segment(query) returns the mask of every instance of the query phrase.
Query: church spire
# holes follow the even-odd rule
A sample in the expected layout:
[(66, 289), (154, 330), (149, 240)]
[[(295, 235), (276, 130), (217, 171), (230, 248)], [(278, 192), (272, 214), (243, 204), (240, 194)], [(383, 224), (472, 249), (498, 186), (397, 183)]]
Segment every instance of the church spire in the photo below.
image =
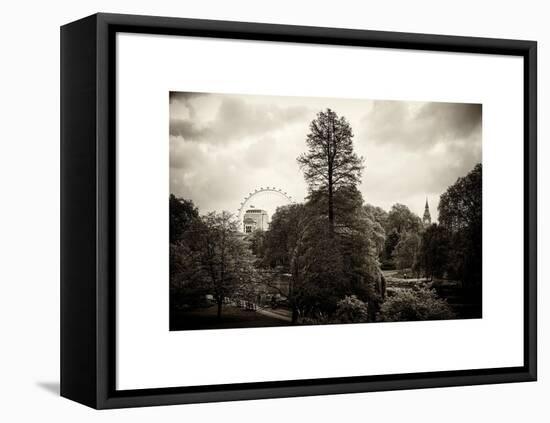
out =
[(426, 196), (426, 198), (425, 209), (423, 217), (423, 220), (422, 220), (425, 227), (429, 226), (431, 223), (431, 217), (429, 209), (428, 200)]

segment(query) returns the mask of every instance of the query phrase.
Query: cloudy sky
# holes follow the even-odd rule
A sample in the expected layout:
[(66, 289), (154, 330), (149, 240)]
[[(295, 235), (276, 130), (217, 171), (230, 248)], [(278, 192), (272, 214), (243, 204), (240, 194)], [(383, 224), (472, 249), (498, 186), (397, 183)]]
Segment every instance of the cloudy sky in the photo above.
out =
[[(348, 120), (354, 131), (354, 144), (357, 154), (364, 157), (366, 166), (360, 188), (365, 201), (389, 210), (393, 203), (402, 203), (421, 216), (427, 196), (434, 221), (437, 217), (438, 198), (458, 177), (466, 174), (476, 163), (481, 162), (481, 105), (468, 104), (412, 102), (305, 97), (287, 97), (191, 93), (170, 93), (170, 192), (178, 196), (193, 200), (202, 213), (214, 210), (235, 212), (245, 196), (256, 188), (268, 186), (280, 187), (300, 202), (306, 195), (307, 189), (296, 159), (306, 148), (305, 141), (309, 124), (320, 110), (330, 108)], [(259, 197), (257, 207), (266, 208), (271, 213), (268, 197), (264, 207)]]

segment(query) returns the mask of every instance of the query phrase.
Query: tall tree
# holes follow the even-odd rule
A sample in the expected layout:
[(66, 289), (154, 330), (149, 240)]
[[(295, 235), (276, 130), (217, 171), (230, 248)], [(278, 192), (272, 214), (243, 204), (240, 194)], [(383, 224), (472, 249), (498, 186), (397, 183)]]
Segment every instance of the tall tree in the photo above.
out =
[(396, 247), (399, 242), (400, 238), (399, 234), (396, 229), (392, 229), (392, 231), (387, 234), (384, 245), (383, 257), (385, 261), (393, 266), (393, 253)]
[(447, 229), (451, 237), (450, 262), (450, 270), (453, 276), (459, 278), (472, 292), (480, 301), (481, 295), (482, 260), (482, 164), (477, 164), (465, 177), (461, 177), (441, 195), (438, 208), (440, 225)]
[[(420, 234), (422, 229), (422, 220), (405, 205), (397, 203), (393, 205), (385, 219), (385, 228), (386, 236), (383, 254), (383, 263), (386, 268), (393, 268), (397, 258), (396, 251), (397, 246), (407, 233), (414, 234)], [(403, 249), (399, 255), (402, 259), (403, 258)], [(411, 246), (410, 242), (408, 245)]]
[(203, 231), (203, 227), (198, 210), (191, 200), (186, 200), (170, 195), (169, 202), (169, 228), (170, 250), (169, 270), (170, 276), (170, 306), (174, 307), (181, 303), (195, 302), (204, 294), (195, 282), (200, 279), (200, 267), (198, 263), (199, 239)]
[(170, 243), (172, 244), (185, 238), (185, 234), (199, 219), (199, 212), (192, 200), (188, 200), (176, 197), (172, 194), (170, 194), (169, 201), (169, 211), (170, 215), (169, 220), (169, 231)]
[(388, 214), (385, 210), (380, 207), (369, 204), (365, 204), (364, 208), (373, 218), (376, 222), (380, 224), (383, 229), (385, 230), (388, 224)]
[(344, 117), (339, 117), (332, 109), (327, 109), (318, 113), (316, 118), (310, 123), (310, 131), (306, 139), (308, 150), (296, 159), (304, 172), (305, 179), (309, 186), (310, 192), (321, 191), (327, 196), (327, 210), (330, 234), (334, 232), (335, 215), (334, 210), (334, 194), (337, 189), (343, 187), (355, 186), (360, 182), (364, 163), (363, 158), (356, 155), (353, 148), (353, 132), (351, 126)]
[(405, 205), (397, 203), (393, 205), (389, 213), (388, 214), (386, 232), (389, 233), (395, 229), (399, 235), (405, 232), (410, 232), (419, 233), (422, 228), (422, 222), (419, 216), (414, 213)]
[(369, 228), (373, 233), (373, 237), (375, 241), (376, 254), (379, 259), (384, 249), (386, 236), (385, 230), (384, 228), (386, 224), (387, 220), (387, 214), (384, 210), (379, 207), (375, 207), (367, 203), (364, 207), (365, 214), (369, 220)]
[[(281, 274), (291, 274), (287, 292), (279, 292), (288, 299), (292, 314), (292, 323), (296, 323), (298, 318), (298, 300), (304, 277), (304, 255), (307, 248), (306, 241), (310, 227), (313, 225), (312, 216), (308, 214), (306, 207), (302, 204), (292, 204), (285, 206), (279, 207), (273, 216), (268, 230), (265, 234), (263, 254), (263, 264), (269, 267), (277, 269)], [(281, 290), (277, 285), (270, 285), (268, 280), (269, 287)]]
[(203, 277), (200, 285), (213, 296), (218, 306), (217, 313), (219, 319), (221, 316), (223, 300), (239, 291), (242, 287), (250, 282), (254, 275), (253, 262), (253, 257), (246, 243), (238, 234), (238, 224), (231, 214), (225, 211), (220, 213), (210, 213), (203, 217), (204, 229), (201, 239), (201, 255), (200, 259)]
[(261, 229), (256, 229), (250, 234), (245, 238), (248, 242), (250, 251), (257, 257), (259, 258), (263, 256), (264, 243), (265, 239), (265, 231)]
[(370, 318), (374, 319), (380, 302), (383, 297), (385, 284), (379, 268), (378, 259), (378, 251), (383, 242), (383, 229), (364, 208), (361, 194), (355, 187), (346, 189), (342, 187), (335, 192), (335, 207), (338, 218), (338, 229), (332, 236), (327, 223), (326, 208), (327, 198), (316, 191), (305, 204), (295, 204), (278, 208), (272, 219), (269, 229), (266, 233), (263, 264), (291, 276), (288, 291), (280, 293), (289, 299), (294, 323), (298, 317), (319, 321), (335, 313), (340, 300), (346, 296), (356, 295), (359, 300), (368, 303)]
[(399, 241), (394, 251), (395, 262), (398, 269), (414, 268), (417, 263), (420, 247), (420, 237), (417, 233), (411, 232), (404, 232), (401, 236)]
[(457, 231), (470, 228), (481, 228), (482, 210), (482, 166), (479, 162), (465, 177), (461, 177), (441, 195), (438, 208), (439, 214), (439, 223), (453, 231)]
[(424, 271), (425, 277), (432, 279), (435, 277), (439, 278), (443, 277), (447, 269), (449, 249), (449, 240), (447, 231), (441, 226), (436, 223), (432, 224), (423, 232), (419, 257), (419, 265)]

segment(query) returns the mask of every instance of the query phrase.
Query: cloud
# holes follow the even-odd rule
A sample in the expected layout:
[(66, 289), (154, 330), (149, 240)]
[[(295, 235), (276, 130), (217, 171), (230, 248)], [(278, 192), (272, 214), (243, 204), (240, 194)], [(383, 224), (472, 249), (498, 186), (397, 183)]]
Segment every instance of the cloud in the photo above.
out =
[(271, 164), (273, 156), (277, 154), (276, 149), (276, 141), (271, 135), (266, 137), (263, 137), (251, 143), (246, 150), (245, 157), (246, 163), (253, 168), (263, 168)]
[(302, 119), (307, 114), (307, 108), (299, 106), (280, 107), (272, 103), (254, 104), (247, 101), (246, 97), (240, 96), (222, 95), (213, 119), (206, 120), (198, 114), (194, 102), (202, 95), (195, 93), (178, 95), (172, 94), (171, 99), (172, 104), (177, 103), (179, 108), (188, 112), (186, 113), (179, 112), (176, 116), (172, 115), (170, 122), (170, 135), (183, 137), (187, 141), (215, 143), (228, 143), (246, 137), (260, 136), (271, 132), (278, 131)]
[(206, 161), (207, 156), (204, 148), (197, 144), (183, 142), (183, 138), (170, 136), (170, 168), (176, 171), (188, 170), (196, 167), (205, 161)]
[(240, 185), (242, 181), (242, 171), (241, 160), (238, 154), (235, 158), (232, 149), (212, 149), (206, 144), (183, 142), (180, 137), (171, 137), (170, 150), (170, 192), (187, 199), (191, 199), (204, 211), (215, 210), (232, 210), (235, 199), (235, 193), (240, 191)]
[(366, 167), (360, 188), (366, 201), (387, 209), (397, 202), (406, 204), (417, 214), (422, 214), (426, 197), (428, 197), (433, 219), (437, 218), (437, 205), (439, 197), (457, 178), (466, 174), (481, 160), (482, 122), (482, 105), (401, 101), (380, 101), (307, 97), (291, 97), (190, 93), (170, 93), (170, 192), (194, 201), (203, 213), (215, 210), (235, 211), (246, 194), (261, 186), (278, 186), (300, 201), (308, 191), (295, 158), (307, 148), (305, 142), (310, 123), (318, 111), (330, 107), (349, 121), (355, 133), (354, 147), (358, 155), (366, 157)]
[(482, 104), (456, 103), (436, 103), (432, 102), (427, 104), (420, 108), (417, 116), (417, 120), (422, 123), (424, 122), (429, 126), (432, 131), (432, 139), (444, 135), (447, 139), (468, 137), (480, 127), (482, 119)]
[(209, 96), (210, 94), (209, 93), (195, 92), (178, 92), (172, 91), (169, 93), (170, 99), (170, 103), (172, 104), (177, 102), (181, 102), (185, 103), (190, 101), (191, 99), (204, 96)]
[(423, 103), (392, 101), (375, 101), (371, 110), (362, 120), (362, 128), (369, 140), (378, 144), (387, 144), (398, 145), (408, 150), (416, 150), (433, 148), (439, 143), (443, 142), (448, 143), (468, 137), (481, 128), (481, 104), (453, 103)]
[(375, 101), (371, 109), (361, 120), (360, 138), (367, 146), (367, 163), (371, 163), (364, 182), (364, 190), (373, 200), (388, 208), (391, 203), (403, 202), (419, 213), (424, 202), (424, 197), (428, 197), (432, 206), (432, 217), (434, 217), (440, 194), (460, 176), (464, 176), (482, 159), (481, 154), (482, 106), (478, 104), (401, 102), (397, 101)]

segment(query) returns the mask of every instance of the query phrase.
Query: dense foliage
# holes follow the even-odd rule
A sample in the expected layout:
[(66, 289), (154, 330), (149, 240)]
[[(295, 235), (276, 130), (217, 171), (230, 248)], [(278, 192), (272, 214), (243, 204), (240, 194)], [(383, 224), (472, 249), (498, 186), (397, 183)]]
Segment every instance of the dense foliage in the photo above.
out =
[[(177, 206), (171, 212), (170, 224), (181, 229), (180, 239), (174, 238), (174, 242), (170, 244), (170, 282), (172, 298), (177, 298), (180, 303), (196, 304), (207, 294), (212, 296), (218, 307), (218, 317), (221, 317), (223, 300), (228, 297), (241, 297), (250, 295), (253, 285), (260, 283), (260, 277), (254, 266), (254, 257), (251, 253), (246, 242), (237, 235), (237, 223), (232, 215), (226, 212), (218, 213), (213, 212), (201, 217), (195, 213), (192, 203), (171, 197), (171, 202), (178, 202), (186, 207)], [(177, 226), (178, 222), (186, 222), (186, 224)]]
[(378, 315), (378, 320), (387, 322), (398, 321), (437, 320), (451, 319), (455, 317), (453, 312), (445, 300), (440, 299), (434, 290), (424, 289), (403, 289), (396, 292), (386, 300), (382, 306)]
[[(276, 292), (290, 312), (292, 323), (338, 323), (448, 319), (456, 317), (448, 303), (429, 287), (436, 287), (436, 280), (450, 279), (461, 282), (468, 290), (472, 302), (481, 301), (481, 163), (453, 184), (441, 196), (439, 204), (439, 222), (425, 227), (419, 217), (403, 204), (394, 204), (388, 212), (365, 202), (359, 189), (364, 160), (355, 154), (353, 147), (353, 132), (347, 120), (329, 109), (319, 113), (311, 123), (306, 140), (307, 152), (297, 158), (308, 186), (308, 196), (304, 202), (279, 207), (272, 217), (267, 231), (258, 230), (250, 234), (241, 234), (234, 216), (227, 212), (213, 212), (201, 216), (192, 201), (170, 196), (170, 271), (171, 307), (200, 307), (207, 295), (217, 304), (217, 316), (221, 318), (223, 302), (245, 300), (253, 302), (263, 295)], [(387, 289), (387, 281), (381, 269), (408, 282), (411, 275), (415, 278), (409, 286)]]
[(441, 197), (439, 207), (439, 217), (440, 225), (444, 227), (447, 232), (451, 247), (448, 253), (448, 271), (451, 277), (461, 280), (468, 288), (475, 292), (481, 290), (482, 265), (482, 167), (480, 163), (464, 177), (459, 178)]
[(368, 322), (369, 317), (367, 304), (353, 295), (351, 296), (346, 296), (343, 300), (338, 301), (333, 323), (357, 323)]
[(339, 117), (332, 109), (327, 109), (318, 113), (316, 118), (310, 123), (310, 131), (306, 137), (307, 152), (299, 156), (297, 160), (304, 173), (304, 177), (311, 191), (326, 197), (326, 207), (328, 219), (329, 229), (333, 233), (335, 220), (334, 207), (338, 203), (334, 194), (341, 188), (355, 187), (360, 181), (363, 168), (363, 158), (356, 155), (354, 151), (352, 142), (353, 134), (352, 128), (344, 117)]
[(335, 210), (335, 228), (333, 234), (327, 224), (325, 202), (326, 198), (313, 193), (306, 203), (280, 207), (274, 215), (269, 228), (265, 235), (262, 261), (264, 265), (292, 275), (288, 295), (294, 322), (300, 317), (317, 318), (322, 315), (332, 315), (335, 311), (339, 300), (348, 295), (355, 295), (363, 301), (370, 302), (375, 311), (381, 296), (381, 276), (377, 259), (383, 240), (382, 229), (362, 206), (361, 194), (354, 188), (342, 188), (335, 193), (338, 206)]

